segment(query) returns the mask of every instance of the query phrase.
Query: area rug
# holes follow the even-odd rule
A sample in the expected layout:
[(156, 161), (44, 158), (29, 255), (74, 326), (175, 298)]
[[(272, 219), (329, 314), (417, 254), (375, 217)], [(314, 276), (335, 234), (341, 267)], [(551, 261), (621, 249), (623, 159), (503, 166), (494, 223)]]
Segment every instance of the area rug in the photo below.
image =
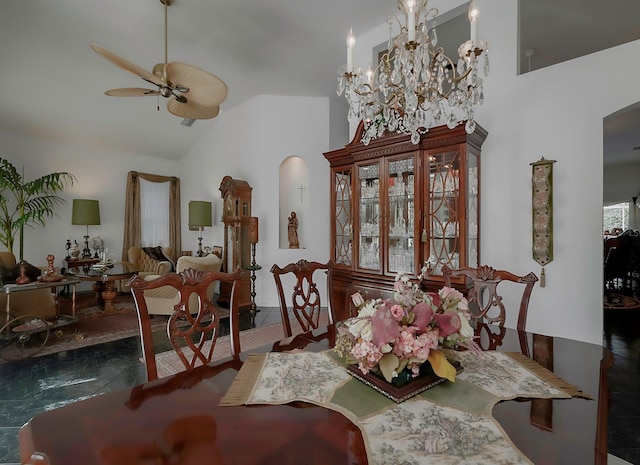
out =
[(604, 310), (635, 310), (640, 309), (640, 301), (632, 297), (614, 293), (609, 294), (604, 296)]
[[(51, 329), (45, 345), (39, 352), (33, 353), (29, 352), (29, 357), (37, 357), (54, 353), (81, 348), (122, 339), (139, 335), (137, 316), (134, 303), (119, 303), (117, 307), (126, 312), (105, 316), (101, 315), (102, 310), (96, 306), (88, 307), (78, 310), (77, 315), (80, 319), (76, 322)], [(166, 326), (167, 316), (157, 316), (152, 319), (152, 327), (154, 331), (160, 330)], [(16, 356), (12, 356), (11, 347), (3, 349), (3, 356), (8, 360), (19, 360), (23, 357), (18, 354), (19, 349), (15, 346)], [(1, 363), (7, 360), (0, 360)]]
[[(255, 348), (282, 340), (284, 337), (283, 327), (281, 323), (274, 324), (246, 330), (240, 331), (240, 346), (243, 353)], [(184, 367), (174, 350), (156, 354), (156, 361), (159, 378), (169, 376), (184, 370)], [(212, 361), (223, 359), (231, 355), (231, 350), (229, 336), (222, 336), (217, 340)], [(319, 326), (326, 326), (328, 323), (328, 316), (326, 312), (320, 313)], [(292, 331), (294, 335), (303, 331), (296, 320), (291, 322)]]
[[(123, 312), (107, 315), (102, 315), (103, 311), (99, 306), (90, 306), (77, 310), (78, 322), (66, 325), (50, 331), (46, 344), (39, 352), (30, 355), (30, 357), (37, 357), (80, 348), (140, 335), (135, 303), (126, 301), (117, 303), (116, 307)], [(166, 328), (168, 316), (160, 315), (154, 315), (151, 319), (151, 331), (161, 331)], [(229, 315), (229, 310), (221, 309), (220, 317), (226, 319)], [(13, 357), (11, 353), (7, 353), (7, 359), (20, 360), (20, 356)], [(0, 358), (0, 363), (8, 361)]]

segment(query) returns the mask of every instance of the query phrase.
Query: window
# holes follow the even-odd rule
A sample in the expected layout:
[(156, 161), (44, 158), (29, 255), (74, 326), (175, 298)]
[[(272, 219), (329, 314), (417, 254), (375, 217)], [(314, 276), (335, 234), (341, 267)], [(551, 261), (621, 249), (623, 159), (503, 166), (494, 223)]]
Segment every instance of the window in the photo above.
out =
[(141, 236), (141, 246), (168, 246), (170, 242), (169, 239), (169, 206), (170, 186), (168, 182), (161, 183), (157, 182), (150, 182), (140, 178), (140, 214)]
[(626, 202), (613, 205), (605, 206), (603, 208), (603, 231), (611, 233), (616, 229), (624, 231), (629, 228), (629, 203)]
[(174, 260), (181, 249), (180, 202), (180, 179), (173, 176), (166, 176), (130, 171), (127, 177), (127, 181), (125, 205), (125, 218), (122, 256), (127, 258), (129, 248), (133, 246), (150, 245), (161, 245), (172, 249), (168, 252)]

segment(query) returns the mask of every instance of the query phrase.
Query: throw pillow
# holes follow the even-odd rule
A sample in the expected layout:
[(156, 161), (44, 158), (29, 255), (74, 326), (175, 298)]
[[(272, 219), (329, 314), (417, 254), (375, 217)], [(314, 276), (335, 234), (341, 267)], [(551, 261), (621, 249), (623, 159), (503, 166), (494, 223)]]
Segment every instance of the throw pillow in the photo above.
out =
[(171, 271), (174, 271), (174, 265), (172, 260), (164, 254), (161, 246), (157, 246), (155, 247), (142, 247), (142, 250), (150, 257), (157, 261), (168, 261), (171, 265)]
[(8, 267), (0, 266), (0, 284), (16, 283), (15, 282), (19, 275), (19, 267)]

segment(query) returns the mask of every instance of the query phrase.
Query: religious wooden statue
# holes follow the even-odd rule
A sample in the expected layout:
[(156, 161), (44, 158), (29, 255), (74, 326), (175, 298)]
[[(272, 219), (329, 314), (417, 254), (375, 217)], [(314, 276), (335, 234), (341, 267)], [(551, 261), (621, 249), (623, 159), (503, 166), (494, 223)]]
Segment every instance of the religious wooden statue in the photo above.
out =
[(299, 248), (299, 243), (297, 231), (298, 225), (298, 221), (296, 213), (292, 210), (291, 215), (288, 219), (288, 231), (289, 249), (295, 249)]

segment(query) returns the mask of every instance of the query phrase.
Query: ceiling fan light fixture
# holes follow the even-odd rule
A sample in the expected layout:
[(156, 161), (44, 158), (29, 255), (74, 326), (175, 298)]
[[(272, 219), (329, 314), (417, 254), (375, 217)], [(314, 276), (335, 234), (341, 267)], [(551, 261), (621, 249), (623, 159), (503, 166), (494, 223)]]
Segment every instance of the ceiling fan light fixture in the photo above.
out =
[(167, 7), (172, 4), (174, 0), (160, 0), (165, 8), (164, 62), (155, 65), (151, 73), (142, 68), (95, 44), (91, 44), (91, 48), (97, 53), (117, 66), (134, 74), (150, 84), (157, 86), (157, 89), (131, 88), (112, 89), (105, 92), (106, 95), (122, 97), (155, 96), (159, 95), (168, 99), (167, 108), (171, 114), (190, 120), (215, 118), (219, 113), (219, 106), (225, 99), (227, 95), (227, 88), (225, 83), (217, 77), (199, 68), (188, 64), (176, 62), (167, 62)]

